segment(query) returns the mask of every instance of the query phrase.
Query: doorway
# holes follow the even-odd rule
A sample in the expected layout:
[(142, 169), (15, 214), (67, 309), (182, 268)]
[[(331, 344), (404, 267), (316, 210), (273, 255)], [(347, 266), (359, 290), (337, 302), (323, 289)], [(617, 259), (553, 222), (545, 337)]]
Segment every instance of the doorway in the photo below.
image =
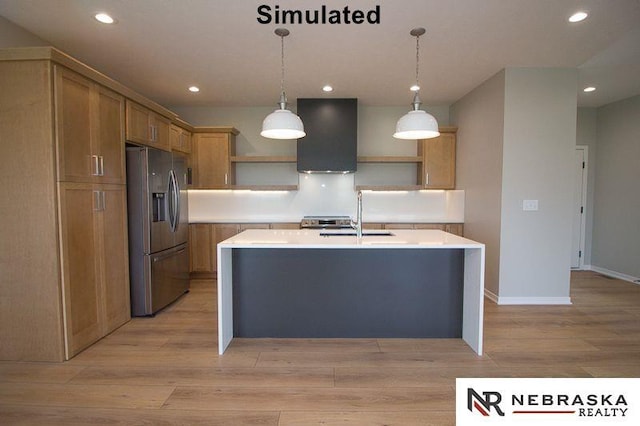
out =
[(575, 150), (574, 159), (574, 180), (573, 203), (572, 228), (572, 240), (571, 269), (582, 269), (584, 264), (586, 221), (587, 172), (588, 158), (588, 146), (578, 145)]

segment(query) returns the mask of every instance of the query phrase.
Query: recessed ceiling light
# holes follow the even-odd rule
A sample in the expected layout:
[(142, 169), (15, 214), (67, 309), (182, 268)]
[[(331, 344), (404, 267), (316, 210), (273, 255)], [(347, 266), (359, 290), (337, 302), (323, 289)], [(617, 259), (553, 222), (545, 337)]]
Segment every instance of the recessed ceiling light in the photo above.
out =
[(329, 85), (324, 85), (326, 86), (323, 86), (322, 90), (325, 92), (331, 92), (333, 91), (333, 87)]
[(582, 21), (588, 17), (588, 13), (583, 11), (579, 11), (569, 17), (569, 22), (575, 23), (578, 22)]
[(96, 20), (97, 20), (102, 23), (109, 24), (111, 24), (115, 22), (115, 21), (112, 17), (105, 13), (99, 13), (94, 16)]
[(411, 91), (416, 92), (420, 90), (420, 86), (416, 84), (415, 84), (410, 87), (410, 89)]
[(196, 93), (200, 91), (200, 89), (196, 86), (191, 86), (187, 89), (191, 92)]
[(591, 86), (584, 88), (583, 91), (588, 93), (591, 92), (595, 91), (596, 89), (595, 87)]

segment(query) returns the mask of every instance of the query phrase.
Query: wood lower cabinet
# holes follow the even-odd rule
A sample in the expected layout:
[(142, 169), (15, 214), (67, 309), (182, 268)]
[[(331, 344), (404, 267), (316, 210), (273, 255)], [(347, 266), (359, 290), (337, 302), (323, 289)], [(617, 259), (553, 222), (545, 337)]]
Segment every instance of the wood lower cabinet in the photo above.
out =
[(217, 252), (216, 248), (218, 243), (232, 237), (240, 232), (240, 224), (190, 224), (189, 228), (191, 268), (191, 272), (196, 276), (200, 276), (207, 277), (215, 275), (217, 268)]
[(168, 151), (171, 151), (171, 141), (170, 130), (171, 124), (170, 120), (152, 111), (147, 108), (127, 99), (126, 104), (126, 140), (143, 145), (149, 146)]
[(460, 223), (387, 223), (383, 225), (384, 229), (422, 229), (420, 230), (431, 229), (440, 230), (454, 234), (459, 236), (463, 236), (464, 224)]
[(85, 183), (59, 183), (61, 250), (63, 262), (62, 275), (62, 289), (65, 311), (66, 358), (68, 359), (129, 320), (130, 311), (127, 258), (126, 188), (121, 185), (100, 185)]
[(299, 229), (299, 223), (219, 223), (214, 224), (210, 223), (202, 224), (189, 224), (189, 231), (191, 272), (194, 277), (199, 277), (208, 278), (216, 275), (217, 268), (217, 244), (245, 230), (252, 229)]
[[(0, 123), (0, 169), (4, 180), (0, 188), (0, 199), (12, 201), (0, 203), (0, 264), (2, 268), (0, 283), (0, 360), (41, 361), (64, 361), (130, 319), (126, 208), (126, 187), (124, 183), (124, 118), (121, 98), (96, 82), (76, 74), (49, 59), (28, 60), (0, 58), (0, 109), (2, 116)], [(92, 155), (103, 156), (103, 166), (98, 163), (104, 174), (96, 177), (92, 172)]]

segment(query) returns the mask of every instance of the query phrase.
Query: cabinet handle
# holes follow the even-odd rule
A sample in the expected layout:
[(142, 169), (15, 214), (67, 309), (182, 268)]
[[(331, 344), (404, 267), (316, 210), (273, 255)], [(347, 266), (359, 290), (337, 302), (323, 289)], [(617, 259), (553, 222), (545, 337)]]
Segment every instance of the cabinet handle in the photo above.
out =
[(99, 164), (99, 160), (97, 155), (91, 155), (92, 160), (93, 164), (93, 168), (92, 175), (94, 176), (98, 176), (100, 175)]
[(100, 191), (101, 195), (101, 210), (104, 211), (106, 210), (106, 192), (104, 191)]
[(225, 177), (224, 182), (226, 186), (228, 183), (228, 175), (229, 174), (225, 173)]
[(103, 156), (99, 156), (99, 176), (104, 176), (104, 160)]
[(426, 184), (428, 187), (429, 183), (429, 174), (427, 171), (426, 176)]
[(105, 200), (104, 191), (93, 191), (94, 199), (94, 211), (103, 211), (105, 208)]

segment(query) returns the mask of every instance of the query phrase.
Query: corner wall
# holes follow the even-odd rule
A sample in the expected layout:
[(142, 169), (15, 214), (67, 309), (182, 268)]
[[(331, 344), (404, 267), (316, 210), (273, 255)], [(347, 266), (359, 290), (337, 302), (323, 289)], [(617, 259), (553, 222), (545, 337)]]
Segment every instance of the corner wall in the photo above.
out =
[(640, 192), (638, 188), (640, 181), (640, 96), (636, 96), (598, 108), (597, 119), (596, 175), (594, 197), (593, 242), (591, 258), (591, 264), (594, 269), (605, 273), (614, 272), (622, 277), (633, 280), (640, 278)]
[[(510, 68), (506, 70), (505, 83), (504, 131), (500, 257), (500, 303), (569, 304), (570, 276), (570, 258), (572, 230), (573, 164), (576, 136), (577, 96), (577, 69)], [(538, 211), (523, 211), (523, 200), (538, 200)]]
[(465, 237), (484, 243), (486, 247), (485, 272), (485, 288), (495, 295), (499, 294), (500, 239), (501, 223), (502, 167), (504, 120), (505, 72), (501, 71), (468, 94), (450, 108), (452, 125), (458, 126), (456, 156), (456, 173), (457, 187), (465, 189)]

